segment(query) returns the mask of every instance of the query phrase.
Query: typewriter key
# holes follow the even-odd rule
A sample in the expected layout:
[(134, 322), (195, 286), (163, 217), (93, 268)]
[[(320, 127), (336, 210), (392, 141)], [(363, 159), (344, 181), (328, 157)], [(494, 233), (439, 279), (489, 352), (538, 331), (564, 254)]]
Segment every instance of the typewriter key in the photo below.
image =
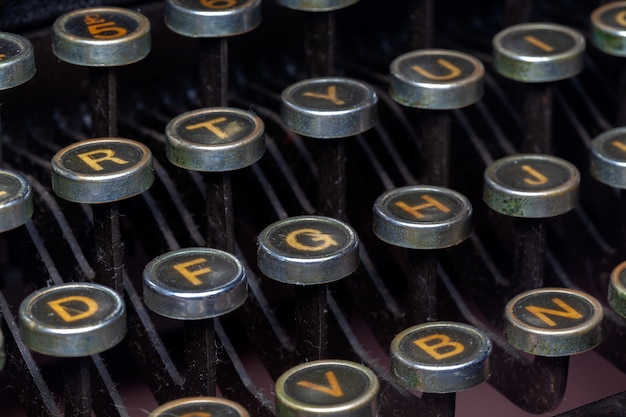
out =
[(494, 68), (504, 77), (525, 83), (522, 91), (524, 98), (523, 111), (526, 130), (522, 152), (550, 153), (552, 145), (552, 90), (550, 82), (571, 78), (578, 74), (584, 68), (583, 56), (585, 48), (585, 41), (583, 36), (575, 30), (560, 25), (543, 23), (526, 23), (509, 27), (496, 35), (493, 41)]
[(147, 265), (143, 272), (144, 294), (144, 301), (151, 310), (163, 316), (180, 320), (199, 320), (221, 316), (239, 307), (247, 298), (247, 289), (244, 268), (238, 259), (223, 251), (206, 248), (186, 248), (166, 253), (156, 258)]
[(258, 236), (257, 263), (261, 272), (271, 279), (296, 286), (296, 320), (298, 335), (297, 350), (301, 360), (308, 360), (325, 358), (327, 346), (327, 319), (328, 311), (326, 297), (326, 285), (350, 275), (359, 266), (359, 241), (355, 231), (346, 224), (337, 220), (320, 216), (299, 216), (278, 221), (265, 228)]
[(410, 249), (408, 256), (411, 270), (408, 278), (410, 305), (414, 306), (409, 318), (412, 324), (436, 320), (436, 289), (438, 258), (436, 249), (441, 249), (457, 245), (469, 237), (471, 230), (472, 207), (468, 199), (460, 193), (445, 188), (432, 186), (406, 186), (382, 194), (375, 202), (373, 212), (373, 230), (377, 237), (392, 245)]
[(0, 232), (4, 232), (20, 226), (27, 222), (31, 218), (33, 211), (32, 191), (29, 183), (22, 175), (6, 170), (0, 170)]
[(21, 36), (15, 34), (0, 32), (0, 90), (6, 90), (22, 84), (31, 79), (35, 73), (35, 62), (33, 48), (29, 40)]
[(603, 317), (603, 310), (601, 304), (592, 296), (577, 290), (557, 288), (542, 288), (528, 291), (517, 296), (508, 303), (505, 310), (505, 337), (512, 346), (525, 352), (540, 356), (553, 357), (566, 356), (584, 352), (593, 349), (601, 342), (602, 336), (601, 324)]
[(162, 316), (185, 321), (185, 354), (187, 365), (187, 376), (185, 380), (185, 392), (189, 395), (215, 395), (217, 356), (214, 324), (212, 319), (231, 312), (245, 302), (247, 295), (247, 288), (244, 268), (240, 261), (228, 253), (218, 250), (206, 248), (186, 248), (169, 252), (156, 258), (145, 267), (143, 274), (143, 298), (146, 305), (153, 311)]
[[(281, 119), (291, 131), (309, 138), (317, 139), (315, 145), (315, 153), (318, 176), (318, 199), (317, 210), (319, 214), (346, 220), (346, 176), (344, 143), (337, 139), (349, 137), (365, 132), (374, 126), (378, 120), (377, 106), (378, 98), (373, 88), (362, 82), (350, 79), (337, 77), (306, 79), (288, 87), (282, 92)], [(334, 139), (326, 141), (322, 139)]]
[(234, 252), (234, 227), (231, 183), (228, 171), (245, 168), (259, 160), (265, 151), (264, 123), (259, 117), (249, 112), (233, 108), (206, 108), (181, 114), (169, 122), (166, 128), (166, 155), (170, 162), (182, 168), (203, 172), (207, 191), (206, 200), (208, 227), (207, 246)]
[(151, 151), (139, 142), (121, 138), (99, 138), (76, 143), (61, 150), (53, 157), (51, 172), (53, 190), (59, 197), (72, 202), (93, 204), (94, 218), (94, 235), (96, 250), (95, 260), (96, 268), (96, 279), (100, 283), (114, 287), (120, 294), (122, 291), (121, 276), (122, 271), (121, 240), (119, 225), (119, 215), (116, 202), (144, 192), (152, 185), (154, 178)]
[(188, 397), (175, 400), (162, 405), (150, 413), (147, 417), (207, 417), (211, 416), (228, 417), (249, 417), (249, 413), (239, 404), (223, 398), (209, 397)]
[(626, 317), (626, 262), (622, 262), (614, 268), (611, 274), (608, 290), (608, 301), (610, 306), (619, 314), (624, 317)]
[(48, 355), (59, 357), (83, 357), (102, 352), (115, 346), (124, 338), (126, 331), (126, 320), (124, 302), (118, 294), (109, 288), (101, 285), (89, 283), (70, 283), (53, 286), (34, 292), (21, 303), (19, 311), (20, 333), (25, 344), (32, 350)]
[(590, 151), (590, 172), (593, 177), (599, 181), (609, 186), (621, 189), (626, 189), (626, 128), (617, 128), (605, 132), (595, 138), (592, 142)]
[(477, 102), (483, 95), (484, 68), (481, 62), (468, 54), (449, 50), (427, 49), (407, 53), (395, 59), (390, 66), (391, 75), (389, 89), (391, 97), (400, 104), (407, 107), (422, 109), (414, 117), (421, 132), (424, 143), (422, 147), (423, 183), (445, 186), (449, 183), (450, 139), (450, 114), (447, 110), (462, 108)]
[(292, 85), (283, 91), (282, 96), (281, 117), (290, 130), (301, 135), (314, 138), (324, 139), (350, 137), (370, 129), (378, 121), (377, 112), (377, 96), (373, 88), (362, 82), (346, 78), (334, 77), (327, 78), (317, 78), (305, 80)]
[(490, 357), (492, 345), (490, 340), (484, 333), (470, 325), (451, 322), (432, 322), (411, 327), (398, 334), (391, 343), (391, 365), (393, 374), (402, 385), (411, 390), (429, 393), (451, 393), (471, 388), (487, 380), (490, 375)]
[(80, 142), (69, 146), (58, 152), (52, 159), (52, 188), (57, 195), (69, 201), (92, 204), (114, 202), (134, 196), (146, 190), (152, 185), (154, 178), (152, 167), (152, 156), (150, 150), (143, 144), (132, 140), (120, 138), (98, 138)]
[(65, 358), (62, 369), (64, 379), (65, 415), (72, 416), (91, 416), (91, 398), (92, 392), (90, 386), (91, 361), (89, 357), (114, 347), (124, 338), (127, 328), (124, 302), (121, 296), (110, 288), (101, 285), (89, 283), (69, 283), (57, 285), (34, 292), (22, 301), (19, 310), (20, 333), (24, 344), (33, 350), (48, 355)]
[(604, 5), (596, 9), (591, 16), (591, 39), (593, 44), (604, 53), (615, 56), (626, 57), (626, 2), (622, 1), (620, 2), (612, 2)]
[(196, 38), (205, 37), (211, 38), (236, 35), (248, 32), (256, 28), (261, 23), (261, 0), (206, 0), (202, 1), (192, 0), (168, 0), (166, 3), (165, 22), (170, 30), (183, 36)]
[(504, 215), (517, 217), (515, 224), (515, 280), (519, 285), (518, 292), (543, 286), (545, 241), (545, 225), (544, 218), (552, 217), (571, 211), (578, 204), (580, 175), (575, 166), (563, 159), (546, 155), (527, 154), (507, 157), (498, 160), (487, 167), (484, 176), (483, 200), (491, 209)]
[(378, 401), (379, 381), (375, 374), (369, 369), (362, 365), (352, 362), (341, 360), (323, 360), (305, 363), (290, 369), (281, 375), (276, 382), (275, 388), (277, 417), (287, 417), (296, 415), (304, 417), (314, 417), (326, 415), (337, 417), (374, 417), (378, 415)]

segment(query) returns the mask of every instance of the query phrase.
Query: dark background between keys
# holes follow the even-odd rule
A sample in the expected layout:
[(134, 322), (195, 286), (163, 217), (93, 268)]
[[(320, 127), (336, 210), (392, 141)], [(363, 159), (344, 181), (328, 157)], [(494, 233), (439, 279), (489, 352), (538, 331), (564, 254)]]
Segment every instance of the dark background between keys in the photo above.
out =
[[(565, 0), (536, 3), (529, 17), (524, 17), (522, 1), (486, 1), (436, 0), (432, 45), (467, 52), (484, 62), (487, 73), (485, 97), (476, 105), (453, 113), (451, 187), (465, 194), (473, 204), (475, 234), (462, 248), (450, 251), (444, 278), (462, 294), (470, 307), (498, 303), (495, 280), (512, 276), (512, 241), (510, 221), (491, 213), (481, 200), (483, 170), (488, 163), (521, 148), (522, 133), (518, 102), (523, 88), (497, 75), (491, 65), (491, 38), (503, 27), (525, 20), (555, 22), (580, 30), (587, 38), (586, 67), (578, 77), (555, 84), (553, 153), (577, 165), (582, 175), (580, 206), (548, 226), (547, 285), (577, 285), (604, 301), (609, 271), (626, 257), (620, 246), (619, 203), (614, 191), (592, 179), (588, 171), (588, 142), (616, 124), (619, 60), (599, 52), (589, 41), (589, 15), (602, 2)], [(56, 200), (57, 208), (50, 208), (48, 160), (61, 147), (89, 136), (86, 99), (87, 71), (57, 61), (50, 48), (50, 27), (58, 15), (77, 8), (105, 4), (130, 6), (146, 14), (153, 24), (153, 49), (145, 61), (119, 71), (120, 135), (148, 144), (160, 162), (157, 182), (147, 197), (125, 203), (122, 226), (128, 275), (139, 283), (142, 269), (151, 257), (166, 251), (167, 240), (173, 236), (183, 247), (201, 244), (192, 230), (203, 223), (198, 217), (190, 227), (174, 203), (182, 202), (188, 213), (201, 213), (199, 177), (170, 166), (164, 157), (163, 126), (179, 113), (199, 107), (194, 65), (197, 42), (172, 33), (163, 25), (162, 2), (30, 1), (0, 0), (0, 30), (27, 35), (35, 47), (37, 73), (33, 80), (8, 92), (0, 92), (6, 136), (5, 160), (8, 166), (30, 176), (35, 193), (34, 227), (62, 279), (70, 281), (87, 275), (70, 246), (62, 241), (62, 230), (52, 211), (64, 213), (83, 251), (89, 256), (89, 227), (80, 227), (86, 216), (84, 209)], [(369, 307), (387, 306), (379, 314), (392, 319), (396, 308), (402, 312), (402, 255), (376, 241), (371, 231), (371, 208), (375, 198), (387, 189), (410, 184), (420, 177), (417, 147), (418, 137), (411, 114), (393, 103), (386, 94), (389, 62), (423, 42), (425, 34), (409, 31), (409, 1), (387, 2), (365, 0), (335, 13), (338, 40), (337, 73), (367, 82), (379, 89), (381, 123), (348, 144), (348, 221), (356, 228), (370, 257), (363, 259), (356, 279), (366, 282), (358, 289), (366, 293), (377, 291), (371, 277), (380, 278), (388, 292), (377, 293)], [(279, 94), (287, 86), (306, 77), (303, 47), (303, 13), (287, 10), (268, 0), (264, 1), (262, 26), (230, 41), (230, 105), (256, 112), (267, 123), (268, 151), (259, 164), (234, 175), (237, 241), (256, 284), (287, 331), (291, 306), (289, 294), (275, 294), (273, 286), (254, 269), (255, 239), (259, 231), (284, 213), (291, 215), (310, 213), (315, 205), (315, 179), (310, 166), (310, 143), (299, 140), (278, 122)], [(572, 357), (565, 400), (551, 416), (626, 390), (626, 367), (618, 368), (595, 351)], [(32, 241), (32, 229), (11, 232), (2, 238), (3, 248), (3, 292), (14, 308), (32, 288), (43, 286), (51, 272)], [(146, 383), (128, 362), (126, 348), (120, 347), (106, 360), (131, 416), (144, 416), (157, 405)], [(530, 416), (521, 410), (487, 384), (457, 395), (457, 416)], [(382, 329), (370, 329), (368, 312), (354, 306), (342, 287), (334, 293), (360, 342), (388, 369), (388, 347), (376, 339), (389, 339)], [(231, 328), (250, 313), (242, 310), (240, 317), (222, 323), (260, 390), (271, 399), (272, 379), (243, 332)], [(0, 416), (23, 416), (5, 370), (0, 375)], [(180, 359), (179, 326), (151, 315), (174, 359)], [(39, 355), (36, 359), (53, 391), (58, 388), (56, 361)], [(448, 286), (442, 284), (442, 318), (455, 317)], [(483, 321), (494, 320), (497, 332), (503, 310), (483, 308)], [(174, 201), (167, 188), (175, 183), (188, 185), (178, 186)], [(517, 11), (505, 12), (505, 3), (521, 5)], [(163, 227), (157, 227), (154, 213), (163, 214)], [(418, 16), (413, 27), (424, 28)], [(613, 340), (616, 352), (625, 350)], [(338, 344), (345, 344), (345, 336), (338, 336)]]

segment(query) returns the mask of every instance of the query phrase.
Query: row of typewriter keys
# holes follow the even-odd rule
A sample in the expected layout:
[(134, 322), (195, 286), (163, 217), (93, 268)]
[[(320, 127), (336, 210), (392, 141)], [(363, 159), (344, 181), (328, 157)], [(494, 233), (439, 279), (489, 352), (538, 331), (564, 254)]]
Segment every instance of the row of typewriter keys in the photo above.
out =
[[(374, 206), (374, 234), (387, 243), (408, 249), (416, 264), (412, 299), (416, 300), (410, 319), (414, 325), (398, 335), (391, 345), (393, 374), (410, 390), (433, 393), (451, 393), (474, 386), (490, 377), (490, 341), (483, 331), (466, 324), (435, 321), (436, 250), (456, 245), (470, 236), (472, 206), (464, 196), (447, 188), (447, 144), (441, 152), (433, 148), (433, 167), (426, 166), (424, 178), (431, 184), (398, 188), (381, 195)], [(31, 294), (19, 308), (23, 340), (33, 350), (53, 356), (84, 357), (110, 348), (121, 341), (125, 332), (124, 306), (118, 279), (100, 276), (97, 283), (60, 284)], [(267, 277), (302, 289), (298, 307), (325, 300), (324, 286), (352, 274), (358, 264), (358, 236), (344, 221), (321, 215), (285, 218), (267, 227), (258, 237), (258, 267)], [(246, 299), (245, 270), (233, 253), (233, 242), (226, 251), (213, 248), (183, 248), (155, 258), (144, 270), (144, 301), (151, 310), (164, 316), (212, 327), (210, 320), (238, 308)], [(590, 296), (570, 289), (542, 289), (542, 269), (520, 273), (520, 294), (506, 306), (506, 337), (515, 348), (540, 356), (565, 356), (590, 350), (601, 342), (602, 306)], [(143, 193), (153, 182), (150, 150), (130, 139), (103, 137), (73, 144), (60, 151), (53, 160), (52, 187), (59, 197), (79, 203), (108, 204)], [(183, 113), (167, 126), (167, 157), (173, 164), (186, 169), (215, 173), (228, 172), (254, 164), (264, 153), (263, 122), (256, 116), (238, 109), (223, 107), (223, 97), (219, 106)], [(579, 173), (573, 165), (556, 157), (534, 153), (511, 156), (494, 162), (485, 172), (484, 200), (493, 211), (519, 218), (522, 227), (542, 228), (543, 219), (567, 212), (577, 204)], [(291, 369), (276, 382), (277, 413), (301, 412), (345, 405), (360, 415), (376, 415), (377, 376), (363, 366), (345, 361), (325, 360), (320, 345), (311, 351), (311, 339), (325, 336), (304, 331), (298, 342), (300, 360), (309, 362)], [(433, 112), (422, 119), (438, 118), (449, 110), (473, 104), (482, 96), (483, 65), (471, 56), (454, 51), (422, 50), (404, 54), (391, 64), (391, 96), (400, 104)], [(376, 123), (376, 95), (373, 89), (360, 81), (337, 77), (321, 77), (294, 84), (283, 92), (283, 120), (297, 134), (323, 140), (337, 140), (364, 132)], [(136, 13), (116, 8), (78, 10), (60, 19), (55, 26), (58, 36), (54, 50), (61, 59), (80, 65), (110, 67), (131, 63), (146, 55), (146, 23)], [(495, 69), (508, 78), (530, 83), (548, 83), (576, 75), (581, 70), (584, 41), (575, 31), (556, 25), (534, 24), (510, 27), (495, 38)], [(623, 163), (626, 146), (626, 132), (618, 129), (598, 137), (592, 148), (592, 174), (599, 180), (620, 189), (625, 187)], [(32, 213), (32, 199), (28, 183), (17, 173), (2, 171), (3, 220), (2, 231), (24, 225)], [(241, 29), (229, 20), (226, 32), (196, 33), (211, 17), (171, 1), (168, 24), (186, 29), (185, 36), (223, 37), (252, 29), (259, 21)], [(171, 413), (210, 413), (223, 407), (243, 417), (246, 410), (226, 400), (193, 398), (169, 404), (153, 412), (154, 416)], [(32, 77), (32, 55), (26, 40), (6, 34), (1, 45), (19, 42), (21, 55), (2, 57), (16, 62), (21, 81), (4, 85), (7, 89)], [(623, 265), (614, 272), (609, 301), (621, 314), (626, 312)], [(622, 25), (624, 6), (608, 7), (594, 17), (597, 28)], [(529, 152), (550, 151), (550, 138), (543, 132), (529, 134), (525, 147)], [(541, 265), (542, 250), (521, 248), (517, 271), (529, 264)], [(118, 40), (140, 44), (140, 52), (129, 58), (102, 45), (115, 46)], [(242, 8), (238, 2), (201, 2), (206, 9)], [(299, 328), (320, 328), (320, 315), (304, 318), (304, 310)], [(239, 14), (257, 16), (258, 2), (248, 2)], [(424, 134), (425, 142), (448, 141), (447, 135)], [(104, 117), (104, 130), (112, 136), (116, 130), (111, 119)], [(92, 37), (104, 41), (96, 47), (84, 40)], [(203, 386), (188, 393), (202, 395)]]

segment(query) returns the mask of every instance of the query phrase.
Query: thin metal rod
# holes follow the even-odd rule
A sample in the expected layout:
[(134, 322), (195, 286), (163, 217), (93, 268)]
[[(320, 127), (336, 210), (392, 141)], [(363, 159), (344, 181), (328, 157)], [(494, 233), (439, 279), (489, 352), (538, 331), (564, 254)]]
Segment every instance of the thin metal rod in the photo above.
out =
[(420, 109), (417, 115), (419, 127), (422, 135), (422, 161), (423, 167), (421, 175), (421, 182), (429, 185), (448, 186), (449, 182), (450, 168), (450, 127), (451, 121), (450, 112), (445, 110), (428, 110)]
[(225, 107), (228, 103), (228, 42), (226, 38), (202, 38), (200, 41), (200, 60), (199, 64), (200, 78), (201, 102), (206, 107)]
[(91, 417), (91, 404), (90, 357), (81, 357), (79, 358), (66, 358), (63, 364), (64, 370), (64, 387), (65, 409), (65, 417)]
[(207, 233), (206, 246), (212, 248), (223, 250), (234, 254), (235, 244), (235, 239), (232, 188), (231, 183), (230, 174), (226, 173), (205, 173), (204, 178), (206, 189), (206, 199)]
[(516, 286), (515, 292), (517, 293), (543, 287), (545, 265), (546, 235), (545, 221), (541, 219), (517, 218), (515, 224), (515, 244), (514, 273), (515, 277), (514, 281)]
[(409, 326), (438, 320), (437, 319), (437, 275), (438, 257), (436, 251), (418, 250), (408, 250), (409, 269), (408, 282), (408, 292), (409, 298), (408, 302), (409, 310), (408, 318), (410, 321)]
[(434, 0), (412, 0), (409, 6), (409, 20), (410, 36), (408, 48), (410, 50), (415, 50), (428, 48), (432, 47), (433, 42), (434, 22)]
[(349, 140), (352, 138), (343, 138), (341, 139), (317, 139), (315, 145), (315, 155), (318, 174), (317, 183), (318, 199), (317, 206), (317, 210), (319, 214), (335, 218), (343, 221), (347, 221), (347, 188), (345, 140)]
[(216, 392), (217, 372), (216, 374), (217, 362), (216, 337), (213, 319), (205, 319), (201, 320), (193, 320), (185, 321), (184, 326), (186, 372), (185, 383), (185, 391), (188, 396), (215, 396)]
[(89, 75), (90, 81), (90, 103), (92, 119), (92, 133), (93, 137), (117, 137), (117, 81), (115, 72), (113, 68), (90, 67)]
[(522, 151), (526, 153), (531, 153), (550, 154), (552, 147), (552, 110), (553, 96), (552, 85), (549, 83), (539, 83), (537, 84), (524, 84), (523, 89), (523, 112), (525, 131), (525, 136)]
[(299, 363), (312, 360), (325, 359), (328, 354), (328, 320), (327, 289), (327, 285), (313, 285), (309, 286), (299, 286), (295, 288), (296, 309), (295, 318), (297, 329), (296, 355)]
[(336, 71), (336, 24), (334, 12), (323, 12), (319, 13), (305, 13), (305, 59), (307, 67), (307, 72), (310, 78), (334, 75)]
[(104, 204), (96, 204), (92, 206), (94, 223), (95, 255), (95, 262), (96, 282), (110, 287), (122, 295), (123, 289), (122, 279), (123, 267), (122, 245), (119, 222), (119, 215), (117, 203), (113, 202)]

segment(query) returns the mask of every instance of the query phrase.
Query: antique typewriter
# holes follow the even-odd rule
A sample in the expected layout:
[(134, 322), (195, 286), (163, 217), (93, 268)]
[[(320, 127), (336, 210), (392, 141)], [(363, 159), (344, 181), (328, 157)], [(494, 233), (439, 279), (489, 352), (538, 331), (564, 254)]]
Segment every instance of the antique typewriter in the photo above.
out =
[(626, 123), (626, 2), (579, 0), (399, 0), (268, 0), (68, 1), (2, 0), (0, 6), (1, 169), (0, 174), (0, 298), (1, 326), (0, 417), (87, 416), (354, 416), (626, 416), (626, 221), (626, 132), (619, 128)]

